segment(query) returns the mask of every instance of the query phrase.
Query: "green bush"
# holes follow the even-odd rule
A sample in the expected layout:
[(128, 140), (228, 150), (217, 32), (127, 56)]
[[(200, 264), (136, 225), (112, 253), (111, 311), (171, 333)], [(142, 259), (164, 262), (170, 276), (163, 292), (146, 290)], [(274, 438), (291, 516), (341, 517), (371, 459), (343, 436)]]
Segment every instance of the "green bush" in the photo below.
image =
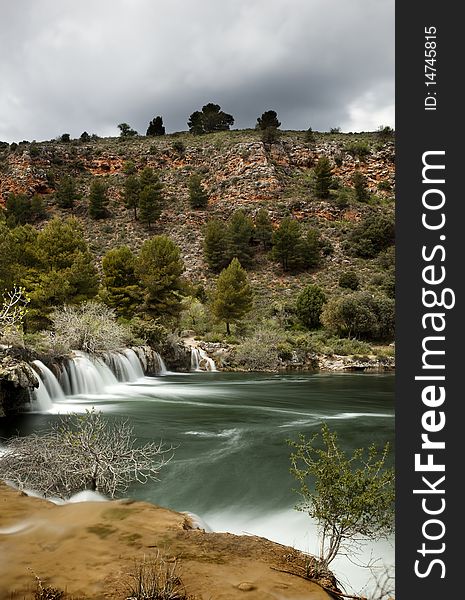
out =
[(346, 246), (347, 250), (352, 254), (364, 258), (374, 258), (383, 250), (394, 244), (395, 229), (393, 215), (385, 214), (374, 214), (367, 217), (356, 226), (350, 234)]
[(344, 272), (340, 275), (338, 283), (340, 288), (346, 288), (354, 291), (358, 290), (360, 286), (360, 282), (358, 276), (354, 270), (351, 269)]
[(395, 323), (395, 305), (393, 300), (384, 296), (374, 296), (368, 292), (360, 291), (351, 293), (338, 297), (331, 298), (322, 312), (321, 319), (324, 326), (331, 332), (343, 337), (354, 337), (363, 339), (382, 340), (393, 339)]
[(302, 323), (309, 329), (314, 329), (320, 326), (320, 316), (324, 305), (326, 301), (326, 297), (323, 291), (319, 286), (310, 283), (299, 295), (296, 304), (296, 313)]

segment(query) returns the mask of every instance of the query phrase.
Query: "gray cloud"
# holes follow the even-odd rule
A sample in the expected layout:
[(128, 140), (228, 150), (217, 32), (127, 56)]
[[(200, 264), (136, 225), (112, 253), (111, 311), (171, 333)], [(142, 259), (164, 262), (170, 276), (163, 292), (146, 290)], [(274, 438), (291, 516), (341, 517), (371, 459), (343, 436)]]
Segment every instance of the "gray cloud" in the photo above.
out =
[(283, 128), (326, 130), (336, 125), (348, 130), (374, 129), (381, 124), (394, 125), (394, 0), (220, 0), (103, 0), (11, 2), (0, 0), (2, 15), (0, 26), (0, 140), (48, 139), (68, 131), (74, 138), (85, 130), (102, 135), (118, 135), (117, 124), (124, 121), (144, 134), (149, 120), (158, 114), (162, 115), (168, 131), (185, 130), (188, 115), (210, 100), (235, 116), (237, 127), (254, 127), (258, 115), (270, 108), (277, 109)]

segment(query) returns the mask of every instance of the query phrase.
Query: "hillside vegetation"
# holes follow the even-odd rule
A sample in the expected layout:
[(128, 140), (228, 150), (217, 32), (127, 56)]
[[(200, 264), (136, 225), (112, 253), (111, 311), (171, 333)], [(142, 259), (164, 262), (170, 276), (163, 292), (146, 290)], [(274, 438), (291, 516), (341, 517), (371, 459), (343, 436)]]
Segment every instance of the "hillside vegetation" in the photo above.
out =
[[(257, 130), (232, 130), (199, 135), (183, 133), (150, 137), (130, 135), (117, 138), (84, 137), (85, 139), (0, 145), (0, 192), (3, 208), (0, 220), (0, 287), (7, 291), (21, 285), (29, 307), (23, 324), (27, 344), (37, 343), (39, 332), (53, 327), (52, 308), (94, 300), (108, 305), (135, 338), (149, 340), (163, 333), (187, 330), (213, 348), (225, 366), (259, 369), (275, 368), (286, 363), (303, 364), (310, 353), (371, 355), (391, 355), (394, 330), (394, 141), (380, 132), (359, 134), (323, 133), (285, 131), (269, 139)], [(233, 275), (224, 271), (235, 257), (240, 262)]]

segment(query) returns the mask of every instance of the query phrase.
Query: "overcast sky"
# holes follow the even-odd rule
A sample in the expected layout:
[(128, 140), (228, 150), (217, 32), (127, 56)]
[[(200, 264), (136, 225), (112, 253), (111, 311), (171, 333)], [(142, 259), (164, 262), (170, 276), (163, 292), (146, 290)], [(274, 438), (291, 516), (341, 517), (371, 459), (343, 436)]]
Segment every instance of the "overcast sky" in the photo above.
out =
[(162, 115), (167, 132), (186, 130), (187, 116), (212, 100), (235, 117), (235, 128), (254, 127), (257, 117), (266, 109), (277, 110), (283, 129), (304, 129), (325, 130), (339, 126), (345, 131), (375, 130), (380, 124), (394, 126), (394, 0), (0, 0), (0, 141), (11, 141), (51, 139), (65, 132), (76, 138), (85, 130), (102, 136), (119, 134), (117, 123), (126, 122), (144, 135), (149, 121), (156, 115)]

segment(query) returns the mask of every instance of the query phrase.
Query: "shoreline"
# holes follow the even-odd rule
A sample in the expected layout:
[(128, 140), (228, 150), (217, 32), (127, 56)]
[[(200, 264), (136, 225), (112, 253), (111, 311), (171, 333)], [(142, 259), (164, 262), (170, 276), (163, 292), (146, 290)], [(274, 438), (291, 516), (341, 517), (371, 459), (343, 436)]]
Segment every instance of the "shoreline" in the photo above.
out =
[[(187, 590), (197, 600), (210, 597), (228, 599), (243, 598), (244, 591), (248, 591), (251, 599), (270, 598), (294, 600), (304, 597), (310, 600), (326, 600), (331, 598), (320, 585), (299, 576), (299, 570), (307, 558), (303, 553), (261, 537), (223, 533), (207, 533), (200, 529), (194, 529), (191, 519), (183, 514), (145, 502), (126, 500), (93, 501), (58, 505), (43, 499), (31, 497), (0, 482), (0, 552), (4, 557), (0, 564), (0, 596), (14, 599), (31, 598), (34, 582), (33, 572), (44, 584), (53, 586), (81, 599), (105, 600), (127, 597), (122, 592), (135, 561), (160, 551), (172, 565), (177, 559), (180, 564), (180, 577)], [(322, 585), (329, 585), (331, 581), (323, 580)]]

